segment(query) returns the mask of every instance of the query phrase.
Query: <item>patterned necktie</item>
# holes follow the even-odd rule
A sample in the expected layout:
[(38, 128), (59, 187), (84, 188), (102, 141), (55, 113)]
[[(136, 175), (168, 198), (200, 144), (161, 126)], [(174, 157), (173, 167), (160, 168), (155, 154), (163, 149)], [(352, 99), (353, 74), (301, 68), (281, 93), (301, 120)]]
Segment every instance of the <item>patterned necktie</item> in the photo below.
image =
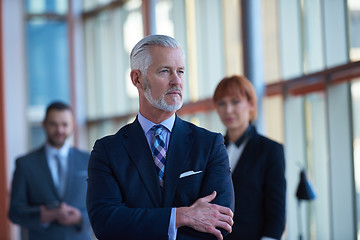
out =
[(156, 167), (160, 183), (161, 188), (163, 189), (164, 185), (164, 179), (163, 181), (165, 166), (166, 153), (165, 148), (165, 143), (161, 133), (163, 129), (162, 125), (155, 125), (152, 129), (154, 130), (154, 134), (155, 138), (152, 148), (152, 153)]
[(58, 181), (58, 192), (60, 196), (63, 196), (65, 188), (65, 171), (61, 163), (61, 157), (57, 154), (56, 153), (55, 157), (57, 165)]

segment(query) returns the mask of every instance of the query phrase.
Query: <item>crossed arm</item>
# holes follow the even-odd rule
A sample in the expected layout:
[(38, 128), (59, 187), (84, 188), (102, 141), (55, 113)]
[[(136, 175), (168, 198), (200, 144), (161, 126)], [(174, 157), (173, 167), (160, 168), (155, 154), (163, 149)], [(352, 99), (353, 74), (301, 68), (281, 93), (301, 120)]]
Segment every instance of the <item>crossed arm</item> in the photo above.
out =
[(229, 208), (214, 204), (209, 203), (216, 198), (216, 194), (215, 190), (212, 194), (207, 196), (203, 198), (199, 198), (196, 202), (189, 207), (183, 207), (177, 208), (176, 221), (176, 227), (188, 226), (200, 232), (209, 233), (213, 235), (218, 239), (223, 239), (223, 236), (218, 228), (221, 228), (225, 230), (230, 234), (232, 230), (233, 220), (233, 212)]

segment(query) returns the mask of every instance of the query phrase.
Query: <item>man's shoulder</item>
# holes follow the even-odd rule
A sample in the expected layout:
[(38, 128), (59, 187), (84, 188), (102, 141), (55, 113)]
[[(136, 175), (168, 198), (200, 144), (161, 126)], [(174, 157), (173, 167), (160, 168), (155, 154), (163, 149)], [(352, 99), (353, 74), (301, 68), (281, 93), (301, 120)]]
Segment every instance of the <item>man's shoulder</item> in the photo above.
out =
[(43, 146), (36, 148), (25, 154), (21, 155), (17, 158), (17, 161), (24, 161), (29, 160), (27, 159), (37, 158), (41, 155), (45, 154), (45, 150), (44, 146)]
[(90, 156), (90, 152), (80, 149), (76, 147), (71, 147), (70, 150), (74, 152), (77, 156), (87, 158)]

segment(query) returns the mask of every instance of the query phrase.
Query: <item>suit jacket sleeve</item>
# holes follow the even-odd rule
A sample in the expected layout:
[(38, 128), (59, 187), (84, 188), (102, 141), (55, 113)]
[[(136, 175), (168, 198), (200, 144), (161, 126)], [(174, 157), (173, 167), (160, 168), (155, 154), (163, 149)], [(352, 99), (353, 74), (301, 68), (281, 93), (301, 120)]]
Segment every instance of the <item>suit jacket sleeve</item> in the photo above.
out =
[(11, 197), (9, 213), (9, 217), (11, 221), (18, 224), (28, 228), (35, 229), (42, 229), (44, 228), (40, 221), (40, 206), (34, 206), (29, 204), (27, 196), (28, 192), (27, 191), (26, 171), (27, 171), (26, 167), (19, 158), (16, 162), (16, 168), (13, 177), (12, 185), (11, 190)]
[[(201, 184), (201, 188), (199, 198), (204, 197), (210, 194), (214, 191), (216, 191), (217, 195), (215, 199), (210, 203), (212, 203), (230, 208), (234, 213), (234, 193), (232, 180), (228, 157), (223, 138), (222, 134), (216, 134), (216, 136), (212, 138), (213, 140), (208, 158), (208, 162), (206, 168), (205, 174), (203, 180)], [(202, 233), (196, 231), (188, 227), (184, 227), (179, 229), (178, 236), (184, 234), (192, 237), (188, 239), (217, 239), (214, 235)], [(220, 229), (223, 236), (227, 235), (227, 231)]]
[[(74, 157), (70, 160), (74, 171), (75, 169), (74, 178), (69, 180), (70, 184), (74, 187), (75, 183), (80, 185), (72, 190), (77, 192), (71, 193), (69, 197), (69, 201), (72, 201), (74, 195), (81, 195), (81, 198), (77, 199), (77, 201), (73, 203), (73, 201), (69, 204), (78, 209), (81, 213), (82, 218), (82, 222), (73, 226), (79, 231), (90, 229), (90, 223), (88, 215), (86, 208), (86, 185), (85, 187), (85, 191), (82, 182), (86, 183), (88, 162), (90, 155), (88, 152), (81, 152), (77, 150), (74, 150)], [(86, 171), (86, 175), (82, 177), (83, 171)], [(80, 171), (81, 175), (77, 175)]]
[[(95, 144), (90, 157), (88, 172), (87, 211), (95, 234), (98, 239), (160, 239), (168, 239), (168, 230), (171, 212), (171, 208), (133, 208), (126, 205), (125, 200), (120, 187), (113, 172), (114, 170), (108, 157), (113, 153), (106, 151), (104, 146), (99, 139)], [(138, 190), (133, 189), (134, 193)]]
[(277, 143), (272, 145), (271, 150), (269, 154), (266, 168), (265, 179), (265, 192), (264, 196), (266, 196), (265, 203), (265, 226), (263, 236), (267, 236), (277, 238), (275, 239), (280, 239), (284, 229), (285, 225), (285, 207), (286, 191), (285, 168), (285, 163), (283, 146)]

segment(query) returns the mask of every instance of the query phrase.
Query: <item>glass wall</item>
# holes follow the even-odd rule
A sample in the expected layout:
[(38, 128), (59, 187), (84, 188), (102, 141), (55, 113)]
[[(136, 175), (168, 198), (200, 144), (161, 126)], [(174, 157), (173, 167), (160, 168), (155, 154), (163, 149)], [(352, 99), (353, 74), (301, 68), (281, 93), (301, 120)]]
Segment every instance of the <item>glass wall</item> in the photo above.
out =
[[(144, 36), (141, 4), (141, 0), (132, 0), (121, 6), (100, 12), (93, 16), (85, 18), (84, 22), (85, 26), (85, 50), (87, 101), (87, 115), (89, 120), (101, 118), (109, 118), (120, 115), (124, 115), (136, 112), (138, 107), (137, 92), (136, 88), (132, 84), (130, 78), (129, 57), (132, 47)], [(112, 120), (105, 122), (103, 126), (91, 125), (89, 131), (89, 145), (91, 146), (96, 139), (107, 134), (114, 133), (114, 129), (110, 127)]]
[(350, 59), (353, 61), (359, 61), (360, 59), (360, 35), (359, 37), (360, 29), (360, 1), (356, 0), (348, 0), (348, 7), (349, 23), (350, 53)]
[(304, 48), (303, 50), (304, 58), (303, 67), (305, 73), (312, 73), (324, 69), (325, 62), (324, 58), (323, 35), (322, 26), (323, 24), (322, 19), (321, 0), (304, 0), (303, 3), (302, 19), (304, 28), (303, 44)]
[(351, 89), (352, 99), (353, 125), (353, 129), (354, 129), (353, 133), (354, 163), (354, 174), (355, 178), (356, 198), (356, 206), (357, 212), (356, 210), (357, 224), (357, 239), (360, 240), (360, 79), (352, 81)]
[(71, 99), (70, 92), (69, 63), (68, 28), (66, 16), (68, 7), (67, 1), (57, 0), (50, 1), (40, 0), (25, 0), (26, 27), (26, 57), (28, 89), (27, 101), (28, 105), (29, 135), (30, 148), (36, 147), (43, 143), (45, 137), (41, 127), (41, 122), (43, 119), (45, 108), (52, 101), (59, 100), (70, 103)]
[(307, 205), (307, 220), (308, 224), (307, 239), (315, 240), (316, 239), (331, 239), (330, 224), (330, 200), (329, 185), (330, 181), (329, 172), (329, 160), (327, 140), (328, 136), (327, 132), (326, 109), (326, 105), (325, 103), (326, 97), (323, 91), (316, 93), (312, 93), (305, 96), (305, 121), (306, 143), (306, 162), (305, 167), (309, 181), (311, 182), (316, 194), (316, 199)]
[[(355, 195), (351, 185), (358, 177), (357, 148), (340, 147), (352, 138), (352, 134), (357, 135), (355, 126), (353, 130), (347, 122), (348, 117), (352, 116), (354, 125), (358, 122), (356, 104), (356, 94), (352, 93), (353, 103), (353, 110), (348, 109), (350, 96), (346, 83), (338, 85), (337, 81), (350, 81), (340, 74), (351, 74), (344, 66), (351, 66), (350, 62), (359, 61), (359, 49), (360, 5), (358, 0), (351, 0), (347, 1), (341, 0), (326, 1), (316, 0), (272, 0), (263, 2), (264, 20), (264, 43), (265, 79), (271, 90), (264, 101), (266, 126), (274, 127), (281, 113), (277, 106), (284, 110), (285, 122), (285, 148), (287, 160), (288, 192), (287, 204), (288, 215), (294, 216), (297, 207), (294, 198), (294, 192), (297, 182), (292, 178), (298, 171), (297, 161), (302, 161), (307, 170), (308, 177), (313, 183), (317, 192), (317, 198), (302, 208), (303, 216), (303, 229), (298, 229), (296, 220), (288, 217), (286, 239), (296, 239), (298, 231), (303, 230), (305, 239), (324, 239), (351, 238), (355, 226), (352, 215), (352, 203)], [(327, 70), (341, 67), (345, 69), (342, 73), (327, 74)], [(278, 132), (267, 129), (267, 133), (277, 139)], [(352, 155), (354, 155), (354, 175), (348, 173), (353, 170)], [(340, 112), (346, 115), (340, 118)], [(337, 221), (345, 217), (346, 221)], [(354, 82), (352, 89), (357, 89)], [(342, 195), (342, 199), (336, 197)], [(281, 101), (283, 99), (284, 108)]]
[(279, 0), (279, 33), (280, 37), (279, 42), (280, 45), (281, 73), (282, 78), (287, 79), (295, 77), (301, 75), (303, 72), (303, 56), (301, 28), (301, 23), (300, 18), (301, 14), (300, 1), (296, 0)]

